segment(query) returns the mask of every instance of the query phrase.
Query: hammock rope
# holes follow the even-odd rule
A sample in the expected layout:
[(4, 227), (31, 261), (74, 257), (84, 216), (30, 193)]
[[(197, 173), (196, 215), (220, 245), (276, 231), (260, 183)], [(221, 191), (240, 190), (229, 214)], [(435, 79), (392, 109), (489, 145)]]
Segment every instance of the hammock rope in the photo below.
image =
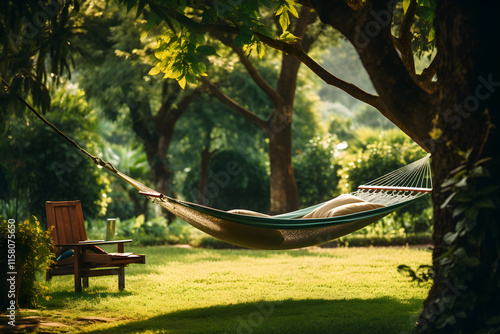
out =
[[(358, 187), (357, 191), (349, 194), (365, 202), (384, 205), (370, 210), (339, 216), (319, 218), (303, 218), (308, 214), (328, 203), (328, 201), (310, 207), (287, 213), (274, 216), (251, 216), (228, 212), (172, 198), (153, 190), (140, 182), (120, 172), (111, 164), (89, 153), (47, 120), (17, 93), (19, 100), (40, 119), (60, 135), (75, 148), (85, 155), (96, 164), (108, 170), (138, 190), (143, 195), (193, 226), (214, 237), (229, 243), (246, 248), (277, 250), (298, 248), (317, 245), (351, 233), (376, 221), (398, 209), (414, 202), (432, 191), (432, 183), (431, 170), (429, 161), (430, 155), (387, 174)], [(9, 88), (8, 83), (2, 80), (4, 85)]]

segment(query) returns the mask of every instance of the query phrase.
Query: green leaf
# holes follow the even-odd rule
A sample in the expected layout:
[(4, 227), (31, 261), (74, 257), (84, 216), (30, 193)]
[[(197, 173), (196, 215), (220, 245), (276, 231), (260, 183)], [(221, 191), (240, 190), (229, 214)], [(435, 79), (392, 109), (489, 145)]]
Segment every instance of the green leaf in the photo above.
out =
[(291, 33), (287, 31), (286, 30), (283, 34), (278, 37), (279, 40), (289, 43), (292, 43), (298, 40), (298, 37), (297, 37)]
[(198, 66), (200, 70), (199, 74), (202, 75), (206, 73), (207, 69), (205, 63), (204, 63), (200, 61), (199, 63), (198, 61)]
[(455, 184), (455, 188), (456, 187), (462, 188), (467, 186), (467, 179), (468, 179), (467, 177), (463, 177), (460, 181)]
[(146, 4), (146, 0), (139, 0), (137, 9), (136, 18), (137, 19), (139, 17), (143, 10)]
[(428, 0), (418, 0), (417, 2), (420, 6), (429, 7), (430, 7), (430, 1)]
[(260, 0), (259, 2), (266, 7), (271, 8), (272, 6), (272, 1), (270, 0)]
[(448, 197), (441, 205), (440, 208), (443, 209), (449, 204), (449, 202), (458, 194), (455, 192), (453, 193), (449, 196)]
[(477, 217), (479, 213), (479, 209), (477, 207), (473, 207), (471, 208), (467, 208), (469, 209), (465, 210), (465, 216), (470, 219), (473, 220), (477, 219)]
[(234, 42), (236, 47), (241, 48), (245, 45), (251, 43), (252, 37), (251, 35), (244, 34), (240, 33), (235, 37)]
[(469, 256), (464, 260), (464, 264), (465, 264), (470, 267), (475, 267), (479, 265), (480, 263), (479, 259), (475, 257)]
[(403, 0), (403, 7), (404, 13), (405, 15), (410, 4), (410, 0)]
[[(205, 65), (201, 62), (196, 62), (198, 61), (191, 63), (191, 70), (194, 75), (196, 75), (200, 74), (204, 72), (200, 66), (200, 64), (203, 64), (203, 66)], [(189, 79), (188, 77), (188, 82), (190, 82)]]
[(201, 45), (205, 43), (205, 35), (201, 34), (196, 34), (196, 43), (199, 45)]
[(132, 9), (135, 4), (137, 0), (128, 0), (127, 3), (127, 13)]
[(444, 265), (448, 264), (452, 262), (451, 258), (447, 257), (442, 257), (444, 258), (441, 258), (439, 262), (441, 264), (439, 265)]
[(294, 5), (294, 1), (293, 4), (290, 4), (290, 1), (289, 4), (288, 8), (289, 12), (297, 18), (299, 17), (299, 15)]
[(456, 217), (463, 213), (466, 209), (466, 207), (464, 206), (460, 206), (456, 208), (455, 208), (452, 213), (452, 216), (455, 217)]
[(435, 30), (433, 27), (432, 30), (431, 28), (427, 37), (427, 41), (430, 42), (432, 42), (435, 38)]
[(201, 45), (197, 47), (196, 51), (207, 56), (214, 55), (219, 56), (216, 51), (214, 47), (206, 45)]
[(159, 18), (154, 12), (150, 14), (146, 24), (146, 31), (148, 31), (148, 32), (158, 23), (159, 19)]
[(435, 11), (430, 8), (426, 7), (417, 7), (416, 14), (421, 18), (425, 20), (430, 23), (432, 23), (435, 15)]
[(272, 32), (267, 26), (263, 25), (259, 25), (256, 29), (255, 27), (255, 32), (256, 32), (271, 38), (274, 38), (274, 36)]
[(444, 235), (443, 239), (446, 243), (450, 245), (455, 241), (458, 236), (458, 234), (457, 232), (453, 233), (454, 232), (449, 232)]
[(260, 59), (262, 59), (265, 53), (265, 47), (263, 43), (259, 41), (257, 44), (257, 53)]
[(182, 89), (184, 89), (186, 85), (186, 76), (181, 76), (183, 77), (179, 79), (178, 82), (178, 83)]
[(172, 65), (167, 66), (163, 71), (165, 74), (163, 78), (165, 79), (169, 78), (178, 79), (183, 75), (183, 72), (181, 68), (180, 69), (180, 65), (171, 63)]
[(187, 73), (185, 77), (188, 83), (195, 84), (196, 84), (196, 76), (190, 73)]
[(281, 27), (283, 32), (285, 32), (287, 29), (290, 23), (290, 21), (289, 16), (287, 11), (284, 11), (281, 15), (279, 19), (279, 23)]
[(456, 179), (451, 178), (447, 179), (442, 183), (441, 187), (444, 188), (448, 187), (455, 184), (458, 181), (454, 180)]
[(152, 68), (148, 73), (150, 75), (156, 75), (160, 73), (161, 72), (159, 68), (156, 66)]
[(278, 7), (275, 14), (277, 16), (281, 15), (283, 12), (283, 10), (287, 7), (284, 5), (282, 5)]

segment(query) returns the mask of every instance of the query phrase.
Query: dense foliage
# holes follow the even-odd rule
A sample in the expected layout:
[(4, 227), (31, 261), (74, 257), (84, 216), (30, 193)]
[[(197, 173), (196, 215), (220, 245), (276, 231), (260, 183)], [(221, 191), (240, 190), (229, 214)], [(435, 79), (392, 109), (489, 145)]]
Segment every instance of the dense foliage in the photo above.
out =
[(340, 194), (340, 192), (337, 186), (339, 177), (337, 173), (340, 168), (337, 158), (343, 153), (337, 149), (339, 143), (335, 136), (327, 136), (321, 137), (316, 137), (310, 140), (303, 150), (298, 152), (294, 158), (294, 163), (295, 175), (299, 192), (299, 199), (301, 208), (306, 207), (326, 201)]
[(269, 207), (269, 195), (267, 175), (265, 167), (257, 161), (252, 160), (247, 156), (237, 151), (231, 150), (224, 150), (214, 154), (211, 158), (208, 168), (208, 179), (204, 189), (198, 189), (199, 179), (199, 170), (196, 168), (190, 171), (184, 183), (184, 194), (189, 201), (198, 201), (200, 194), (204, 199), (206, 205), (224, 210), (239, 208), (245, 208), (251, 210), (266, 212)]
[[(3, 189), (0, 193), (1, 213), (4, 217), (26, 219), (30, 214), (45, 218), (45, 200), (81, 200), (85, 216), (94, 217), (105, 212), (107, 201), (105, 195), (108, 183), (106, 174), (98, 170), (93, 163), (68, 144), (56, 133), (33, 116), (25, 115), (20, 118), (11, 115), (8, 119), (5, 135), (0, 138), (0, 178)], [(55, 125), (65, 129), (66, 133), (82, 143), (87, 143), (88, 151), (96, 151), (98, 138), (95, 134), (96, 115), (89, 107), (82, 92), (78, 91), (74, 92), (69, 88), (57, 92), (53, 97), (51, 119)], [(42, 222), (46, 220), (41, 218)]]
[[(48, 85), (52, 83), (59, 83), (65, 75), (70, 75), (71, 67), (74, 63), (76, 54), (83, 53), (83, 49), (76, 43), (77, 37), (82, 31), (81, 23), (77, 14), (80, 8), (80, 0), (58, 1), (44, 1), (28, 0), (22, 1), (9, 0), (0, 2), (0, 67), (1, 79), (10, 82), (12, 89), (4, 94), (0, 94), (0, 115), (4, 116), (14, 108), (20, 114), (21, 109), (15, 107), (17, 101), (14, 93), (22, 91), (31, 96), (33, 103), (45, 111), (50, 109), (51, 97)], [(0, 117), (1, 125), (4, 118)], [(5, 107), (11, 107), (10, 111)]]
[[(47, 288), (38, 281), (37, 274), (45, 272), (53, 260), (53, 245), (50, 233), (41, 227), (37, 218), (31, 217), (23, 222), (16, 224), (14, 230), (8, 222), (0, 216), (0, 249), (3, 254), (8, 254), (8, 236), (12, 234), (15, 236), (15, 240), (14, 256), (15, 270), (9, 270), (18, 273), (16, 276), (16, 284), (20, 284), (16, 293), (16, 300), (19, 307), (28, 308), (38, 306), (40, 298), (43, 298)], [(2, 271), (0, 275), (2, 279), (2, 287), (5, 287), (7, 269), (7, 262), (2, 262)], [(6, 300), (7, 294), (2, 291), (3, 295), (2, 299)], [(2, 255), (2, 259), (6, 259), (6, 256)]]
[[(426, 331), (444, 333), (473, 333), (486, 322), (489, 329), (488, 333), (494, 333), (500, 331), (500, 319), (497, 306), (500, 302), (500, 297), (497, 292), (500, 288), (500, 272), (497, 267), (500, 260), (500, 228), (495, 210), (500, 206), (500, 200), (497, 187), (491, 184), (493, 176), (487, 165), (491, 158), (484, 158), (472, 164), (469, 158), (470, 153), (462, 153), (464, 159), (463, 164), (457, 168), (443, 186), (449, 196), (443, 206), (449, 205), (458, 222), (453, 231), (449, 232), (443, 237), (449, 249), (438, 259), (441, 266), (441, 275), (450, 288), (444, 291), (441, 298), (433, 300), (430, 306), (422, 314), (421, 328)], [(480, 288), (481, 294), (476, 294), (476, 287)]]

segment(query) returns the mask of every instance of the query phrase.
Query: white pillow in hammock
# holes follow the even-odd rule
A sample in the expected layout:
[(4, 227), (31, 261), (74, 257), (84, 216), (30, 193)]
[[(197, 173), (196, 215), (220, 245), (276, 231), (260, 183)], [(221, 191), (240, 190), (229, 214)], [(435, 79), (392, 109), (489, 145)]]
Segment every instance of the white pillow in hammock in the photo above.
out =
[(360, 203), (352, 203), (340, 206), (333, 209), (329, 210), (323, 218), (332, 217), (343, 216), (347, 215), (375, 209), (385, 207), (385, 205), (381, 204), (365, 202)]
[(331, 210), (337, 207), (352, 203), (366, 203), (365, 201), (357, 197), (353, 196), (349, 194), (343, 194), (327, 202), (313, 211), (306, 215), (301, 218), (325, 218), (327, 213)]
[(271, 217), (271, 216), (258, 212), (253, 211), (249, 210), (241, 209), (234, 209), (227, 212), (237, 214), (250, 216), (265, 217)]

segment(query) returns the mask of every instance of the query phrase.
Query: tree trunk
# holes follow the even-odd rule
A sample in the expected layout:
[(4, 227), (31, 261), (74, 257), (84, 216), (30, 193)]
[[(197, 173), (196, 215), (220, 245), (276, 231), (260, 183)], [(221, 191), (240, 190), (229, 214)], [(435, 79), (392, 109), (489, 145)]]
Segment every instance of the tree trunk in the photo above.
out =
[(201, 161), (200, 176), (198, 186), (198, 204), (204, 205), (209, 204), (206, 201), (206, 187), (208, 179), (209, 168), (209, 164), (211, 155), (209, 142), (210, 138), (210, 133), (208, 136), (208, 143), (203, 149), (201, 153)]
[[(292, 160), (292, 114), (297, 82), (298, 71), (302, 61), (291, 55), (283, 54), (280, 74), (276, 88), (276, 92), (280, 98), (274, 100), (274, 111), (268, 123), (269, 152), (271, 172), (270, 181), (270, 214), (278, 214), (297, 210), (299, 206), (298, 191), (294, 174)], [(303, 37), (302, 43), (305, 50), (309, 49), (314, 40), (304, 37), (306, 32), (310, 14), (310, 11), (305, 10), (301, 10), (301, 19), (297, 21), (294, 33), (299, 36)]]
[[(148, 158), (148, 161), (151, 169), (153, 182), (155, 188), (158, 192), (172, 196), (170, 184), (172, 179), (172, 172), (168, 166), (168, 160), (167, 155), (170, 144), (173, 131), (173, 124), (171, 129), (161, 132), (156, 143), (151, 143), (155, 150)], [(169, 225), (175, 217), (173, 214), (166, 210), (162, 210), (160, 206), (155, 206), (156, 214), (158, 216), (164, 215), (167, 219)]]
[[(435, 126), (442, 134), (433, 141), (433, 168), (435, 184), (433, 198), (435, 222), (433, 240), (435, 247), (433, 253), (434, 283), (424, 304), (424, 309), (418, 323), (417, 332), (470, 333), (491, 331), (496, 333), (500, 328), (499, 322), (491, 320), (497, 318), (500, 290), (498, 263), (500, 259), (500, 250), (497, 240), (499, 209), (499, 165), (498, 148), (500, 144), (499, 128), (500, 100), (500, 73), (498, 61), (500, 54), (499, 46), (491, 41), (491, 35), (496, 36), (500, 33), (496, 18), (498, 14), (497, 5), (491, 2), (472, 3), (468, 1), (447, 0), (439, 3), (435, 20), (437, 44), (441, 56), (438, 65), (440, 108), (441, 112), (435, 119)], [(482, 164), (492, 175), (466, 179), (468, 185), (456, 191), (461, 198), (459, 202), (452, 202), (444, 208), (440, 207), (451, 193), (442, 191), (442, 184), (465, 159), (459, 152), (467, 154), (466, 165), (469, 169), (482, 158), (491, 157), (491, 161)], [(462, 231), (453, 242), (445, 242), (446, 233)], [(466, 215), (452, 210), (458, 207), (465, 209)], [(492, 187), (497, 187), (495, 191), (491, 191)]]
[(270, 194), (271, 201), (270, 206), (270, 214), (277, 214), (297, 210), (299, 205), (298, 198), (298, 192), (292, 165), (292, 149), (291, 122), (281, 119), (276, 118), (271, 120), (271, 128), (280, 133), (276, 135), (271, 131), (269, 135), (269, 146), (268, 144), (271, 171), (270, 184), (271, 193)]

